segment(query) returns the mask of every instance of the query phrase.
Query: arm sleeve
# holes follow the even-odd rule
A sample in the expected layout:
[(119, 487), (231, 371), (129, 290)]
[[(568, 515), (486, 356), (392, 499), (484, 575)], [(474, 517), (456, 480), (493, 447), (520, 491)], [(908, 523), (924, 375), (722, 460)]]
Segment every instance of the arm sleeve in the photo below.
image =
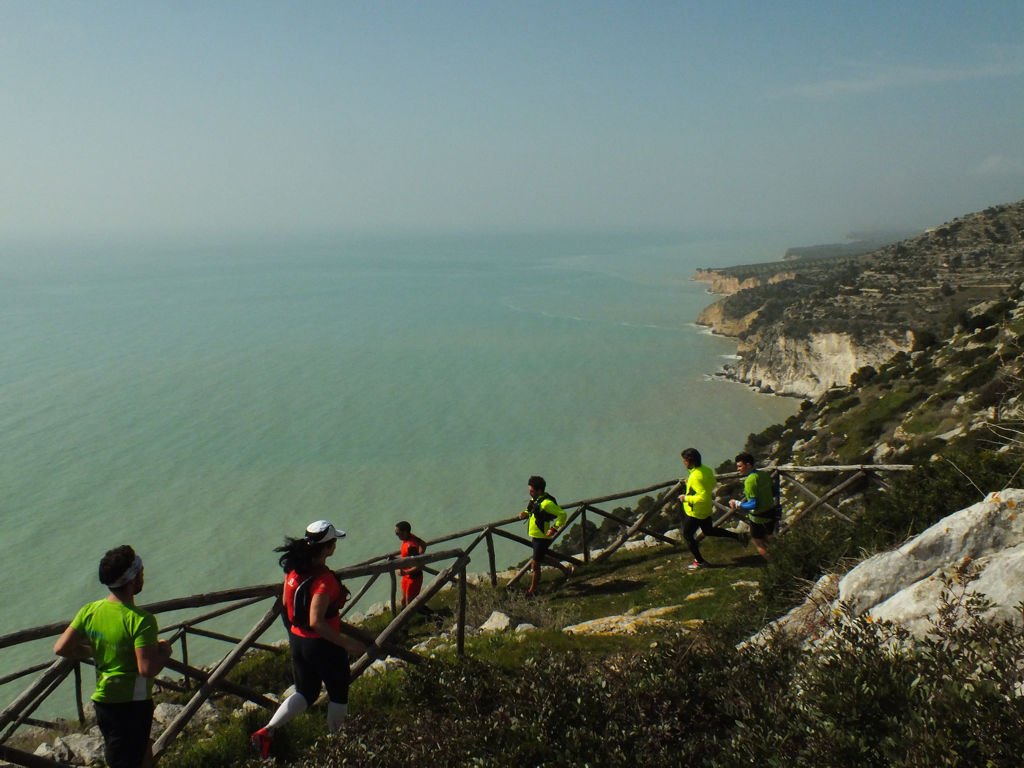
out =
[(135, 648), (141, 648), (150, 646), (154, 646), (158, 644), (158, 629), (155, 617), (148, 613), (144, 615), (136, 628), (133, 639)]
[(744, 478), (744, 501), (738, 506), (742, 509), (749, 512), (757, 509), (758, 483), (756, 473), (752, 472)]
[(79, 609), (79, 610), (71, 622), (70, 626), (84, 635), (86, 634), (85, 625), (85, 617), (89, 606), (87, 605)]
[(313, 584), (310, 592), (311, 596), (318, 594), (324, 594), (333, 602), (340, 598), (342, 594), (342, 587), (340, 583), (333, 573), (327, 572), (316, 579)]
[(566, 512), (557, 504), (554, 502), (549, 500), (545, 500), (542, 505), (543, 509), (550, 514), (555, 515), (555, 519), (551, 522), (551, 526), (560, 529), (564, 526), (567, 516)]

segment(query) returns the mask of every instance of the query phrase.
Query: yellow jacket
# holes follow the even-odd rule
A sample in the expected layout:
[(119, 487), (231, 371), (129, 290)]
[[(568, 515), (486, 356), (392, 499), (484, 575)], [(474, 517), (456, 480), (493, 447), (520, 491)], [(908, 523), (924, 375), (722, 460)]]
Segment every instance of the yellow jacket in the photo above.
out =
[[(560, 529), (565, 524), (567, 515), (554, 499), (545, 493), (540, 498), (539, 504), (535, 505), (533, 500), (526, 511), (529, 518), (528, 534), (530, 538), (544, 539), (551, 538), (546, 532), (551, 528)], [(543, 524), (539, 525), (534, 514), (529, 513), (534, 506), (539, 506), (540, 510), (548, 515), (553, 515), (555, 519), (548, 519)]]
[(703, 519), (712, 515), (713, 511), (712, 494), (716, 481), (714, 473), (710, 468), (703, 464), (690, 470), (687, 478), (686, 489), (683, 499), (684, 510), (687, 515), (699, 519)]

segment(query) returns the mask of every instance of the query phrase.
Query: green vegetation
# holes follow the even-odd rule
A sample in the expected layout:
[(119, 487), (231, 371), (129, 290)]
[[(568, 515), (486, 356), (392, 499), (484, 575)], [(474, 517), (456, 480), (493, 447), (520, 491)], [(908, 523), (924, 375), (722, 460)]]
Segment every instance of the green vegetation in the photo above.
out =
[[(983, 495), (975, 487), (1002, 488), (1020, 463), (1006, 454), (968, 450), (894, 479), (886, 493), (865, 488), (864, 507), (853, 525), (822, 516), (810, 516), (777, 540), (771, 565), (730, 541), (705, 542), (708, 558), (724, 566), (688, 574), (685, 550), (670, 547), (624, 552), (569, 579), (547, 572), (542, 600), (525, 601), (518, 590), (470, 587), (471, 625), (496, 609), (540, 627), (535, 632), (470, 636), (465, 658), (456, 658), (450, 646), (436, 646), (427, 662), (361, 678), (353, 687), (350, 722), (341, 736), (327, 735), (320, 709), (289, 723), (274, 740), (273, 752), (280, 766), (456, 766), (553, 765), (736, 766), (762, 763), (782, 766), (921, 765), (1016, 765), (1024, 740), (1024, 699), (1013, 694), (1024, 681), (1024, 639), (1016, 627), (980, 621), (982, 607), (964, 588), (975, 575), (967, 570), (948, 583), (933, 638), (916, 640), (897, 627), (846, 614), (836, 617), (832, 633), (809, 652), (780, 637), (768, 636), (763, 644), (736, 645), (803, 597), (804, 584), (828, 570), (839, 570), (860, 552), (890, 547)], [(221, 724), (211, 738), (182, 740), (161, 764), (171, 767), (239, 765), (248, 734), (266, 718), (266, 713), (249, 713)], [(560, 631), (568, 623), (680, 604), (668, 623), (632, 635), (576, 636)], [(291, 681), (285, 654), (253, 654), (236, 673), (244, 683), (280, 691)], [(429, 635), (431, 623), (425, 619), (412, 633)]]
[[(408, 646), (429, 639), (426, 662), (364, 676), (353, 685), (350, 722), (341, 736), (326, 735), (322, 707), (282, 728), (272, 747), (278, 765), (321, 766), (723, 766), (1017, 766), (1024, 747), (1024, 637), (1018, 627), (981, 620), (985, 606), (966, 589), (977, 574), (967, 566), (948, 580), (931, 636), (917, 640), (896, 626), (841, 612), (811, 649), (770, 633), (754, 644), (748, 638), (798, 603), (822, 573), (843, 571), (865, 553), (892, 548), (951, 513), (1019, 480), (1021, 451), (986, 425), (1000, 418), (1021, 434), (1024, 312), (1020, 290), (1004, 291), (992, 280), (970, 282), (976, 262), (992, 258), (987, 275), (1004, 278), (998, 258), (1009, 260), (1019, 250), (1018, 203), (978, 214), (987, 235), (1007, 244), (965, 248), (978, 222), (959, 221), (926, 236), (823, 269), (803, 260), (796, 279), (726, 298), (726, 312), (738, 317), (758, 309), (758, 323), (781, 322), (789, 335), (832, 329), (868, 338), (880, 328), (914, 329), (914, 348), (882, 365), (862, 367), (847, 386), (834, 388), (781, 424), (749, 436), (747, 446), (762, 462), (820, 464), (869, 462), (880, 457), (918, 466), (914, 472), (887, 477), (884, 488), (864, 481), (841, 508), (850, 521), (815, 511), (774, 541), (770, 565), (734, 542), (713, 540), (702, 545), (708, 558), (722, 567), (687, 573), (688, 554), (681, 546), (618, 552), (610, 561), (579, 569), (571, 579), (546, 572), (541, 599), (526, 601), (518, 589), (470, 587), (468, 624), (478, 626), (496, 609), (537, 630), (468, 636), (463, 659), (425, 618), (401, 638)], [(161, 764), (169, 767), (242, 765), (249, 732), (267, 719), (265, 712), (248, 712), (220, 722), (207, 737), (180, 739)], [(634, 635), (571, 635), (561, 631), (568, 624), (666, 606), (680, 607)], [(282, 691), (291, 683), (287, 654), (257, 653), (248, 657), (231, 678), (260, 691)], [(876, 297), (863, 305), (822, 314), (822, 299)], [(606, 520), (587, 528), (592, 545), (613, 535), (615, 524)], [(662, 531), (679, 524), (677, 509), (656, 515), (650, 527)], [(445, 591), (432, 604), (451, 626), (453, 594)], [(654, 502), (648, 497), (613, 514), (633, 520)], [(563, 537), (562, 552), (581, 551), (582, 528)], [(837, 480), (823, 473), (805, 481), (819, 494)], [(740, 267), (731, 274), (770, 274), (772, 265), (759, 271)], [(366, 628), (379, 631), (388, 617), (377, 617)], [(905, 281), (924, 279), (931, 294)], [(954, 258), (941, 248), (959, 242)]]
[(869, 461), (872, 450), (885, 429), (916, 403), (924, 398), (924, 393), (915, 389), (902, 387), (888, 392), (863, 404), (861, 408), (851, 411), (849, 407), (855, 403), (848, 401), (839, 401), (847, 404), (841, 408), (836, 404), (836, 411), (840, 414), (834, 422), (832, 430), (846, 434), (846, 440), (838, 449), (838, 455), (841, 463), (859, 463)]

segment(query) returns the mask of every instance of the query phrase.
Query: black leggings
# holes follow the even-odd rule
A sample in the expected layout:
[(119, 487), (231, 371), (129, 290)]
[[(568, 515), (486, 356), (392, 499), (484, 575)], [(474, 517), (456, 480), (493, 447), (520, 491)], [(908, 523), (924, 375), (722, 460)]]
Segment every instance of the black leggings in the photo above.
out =
[(302, 695), (310, 707), (319, 695), (321, 683), (325, 684), (330, 702), (347, 704), (350, 673), (350, 666), (347, 652), (342, 648), (321, 638), (304, 638), (290, 633), (289, 638), (292, 655), (292, 664), (296, 691)]
[(714, 526), (712, 517), (698, 518), (686, 515), (682, 527), (682, 535), (695, 559), (699, 562), (704, 562), (696, 540), (696, 533), (699, 529), (707, 537), (715, 537), (728, 538), (736, 540), (740, 538), (736, 533)]

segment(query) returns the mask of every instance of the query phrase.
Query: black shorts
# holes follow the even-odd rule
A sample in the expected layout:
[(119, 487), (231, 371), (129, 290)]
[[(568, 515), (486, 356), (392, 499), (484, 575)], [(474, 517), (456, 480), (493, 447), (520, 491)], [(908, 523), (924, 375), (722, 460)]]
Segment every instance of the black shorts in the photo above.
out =
[(542, 562), (550, 547), (553, 539), (545, 538), (533, 538), (532, 541), (533, 552), (532, 559), (538, 563)]
[(321, 638), (305, 638), (289, 633), (294, 678), (296, 691), (304, 697), (311, 707), (319, 694), (322, 683), (326, 688), (330, 702), (347, 704), (350, 673), (350, 664), (348, 654), (343, 648)]
[(748, 519), (748, 524), (750, 528), (750, 534), (752, 538), (762, 540), (774, 533), (777, 521), (773, 519), (766, 523), (756, 523)]
[(98, 726), (104, 739), (106, 763), (111, 768), (138, 768), (146, 754), (149, 746), (154, 707), (153, 700), (149, 700), (118, 703), (93, 702)]

